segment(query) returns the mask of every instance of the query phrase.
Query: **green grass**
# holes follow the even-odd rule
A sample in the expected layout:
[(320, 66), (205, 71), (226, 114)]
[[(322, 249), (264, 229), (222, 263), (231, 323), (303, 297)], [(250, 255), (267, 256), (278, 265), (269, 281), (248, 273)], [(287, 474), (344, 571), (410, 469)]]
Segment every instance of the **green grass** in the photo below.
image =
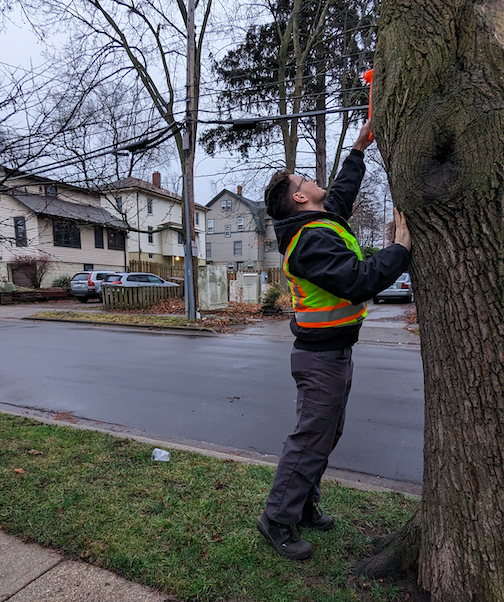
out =
[[(150, 460), (151, 446), (101, 433), (44, 424), (30, 419), (0, 414), (0, 526), (8, 532), (60, 550), (116, 572), (127, 578), (173, 594), (184, 600), (250, 602), (334, 602), (400, 600), (399, 592), (373, 582), (363, 594), (363, 581), (347, 579), (351, 562), (365, 554), (370, 543), (365, 533), (387, 533), (407, 520), (415, 508), (415, 503), (399, 494), (371, 493), (354, 490), (329, 482), (324, 482), (324, 509), (335, 516), (336, 528), (326, 534), (305, 530), (304, 535), (315, 548), (313, 559), (299, 563), (279, 557), (258, 533), (255, 524), (271, 486), (274, 472), (270, 467), (243, 464), (172, 450), (170, 463), (155, 463)], [(31, 449), (42, 453), (37, 455), (29, 454)], [(15, 473), (21, 467), (25, 474)]]
[(198, 326), (195, 322), (188, 321), (185, 317), (177, 316), (162, 316), (142, 314), (91, 312), (61, 311), (41, 311), (29, 316), (33, 319), (39, 318), (59, 320), (78, 321), (89, 321), (99, 323), (133, 324), (151, 326)]

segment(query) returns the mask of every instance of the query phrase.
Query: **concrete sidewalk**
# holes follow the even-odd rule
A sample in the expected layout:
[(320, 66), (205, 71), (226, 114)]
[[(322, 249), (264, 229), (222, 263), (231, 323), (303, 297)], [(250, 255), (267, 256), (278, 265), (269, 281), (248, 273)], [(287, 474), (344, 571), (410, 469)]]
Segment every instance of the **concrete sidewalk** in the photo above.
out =
[(36, 544), (24, 543), (17, 538), (0, 531), (0, 601), (19, 602), (179, 602), (178, 599), (126, 580), (106, 570), (75, 560), (70, 560), (56, 551), (44, 548)]

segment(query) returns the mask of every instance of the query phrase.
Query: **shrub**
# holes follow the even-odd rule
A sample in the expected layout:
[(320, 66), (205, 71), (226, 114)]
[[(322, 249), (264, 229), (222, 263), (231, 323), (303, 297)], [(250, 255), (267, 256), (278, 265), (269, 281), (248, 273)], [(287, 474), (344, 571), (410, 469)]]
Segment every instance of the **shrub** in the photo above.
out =
[(31, 286), (35, 289), (40, 289), (42, 281), (52, 265), (52, 262), (46, 255), (40, 254), (37, 258), (29, 255), (20, 254), (13, 258), (11, 265), (12, 270), (18, 270), (26, 276)]
[(380, 251), (378, 247), (369, 246), (365, 246), (360, 248), (363, 256), (363, 260), (367, 260), (368, 259), (378, 251)]
[(70, 283), (71, 277), (68, 275), (62, 275), (52, 281), (52, 287), (59, 288), (70, 288)]
[(275, 284), (270, 287), (262, 296), (262, 307), (272, 308), (276, 306), (279, 298), (282, 292), (279, 285)]

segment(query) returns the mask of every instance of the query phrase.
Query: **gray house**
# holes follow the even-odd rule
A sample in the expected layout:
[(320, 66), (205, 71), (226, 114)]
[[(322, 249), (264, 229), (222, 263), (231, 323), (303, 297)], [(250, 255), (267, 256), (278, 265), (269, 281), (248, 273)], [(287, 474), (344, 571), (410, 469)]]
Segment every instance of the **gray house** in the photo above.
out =
[(229, 271), (241, 270), (248, 271), (259, 271), (281, 267), (282, 258), (279, 253), (272, 222), (266, 213), (264, 201), (254, 201), (243, 196), (242, 189), (239, 185), (236, 194), (225, 189), (215, 196), (207, 205), (206, 259), (208, 264), (225, 265)]

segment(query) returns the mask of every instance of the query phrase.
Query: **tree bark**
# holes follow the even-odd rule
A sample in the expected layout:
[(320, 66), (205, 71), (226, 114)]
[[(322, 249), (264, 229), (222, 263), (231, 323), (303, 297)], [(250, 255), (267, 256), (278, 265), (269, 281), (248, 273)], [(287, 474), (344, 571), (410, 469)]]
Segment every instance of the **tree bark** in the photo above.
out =
[(412, 274), (420, 326), (425, 384), (424, 485), (418, 520), (418, 582), (431, 596), (432, 602), (502, 602), (504, 598), (504, 342), (504, 234), (503, 211), (504, 179), (504, 55), (499, 39), (504, 10), (502, 1), (480, 3), (468, 0), (384, 0), (375, 62), (372, 129), (384, 159), (395, 204), (406, 216), (413, 236)]

